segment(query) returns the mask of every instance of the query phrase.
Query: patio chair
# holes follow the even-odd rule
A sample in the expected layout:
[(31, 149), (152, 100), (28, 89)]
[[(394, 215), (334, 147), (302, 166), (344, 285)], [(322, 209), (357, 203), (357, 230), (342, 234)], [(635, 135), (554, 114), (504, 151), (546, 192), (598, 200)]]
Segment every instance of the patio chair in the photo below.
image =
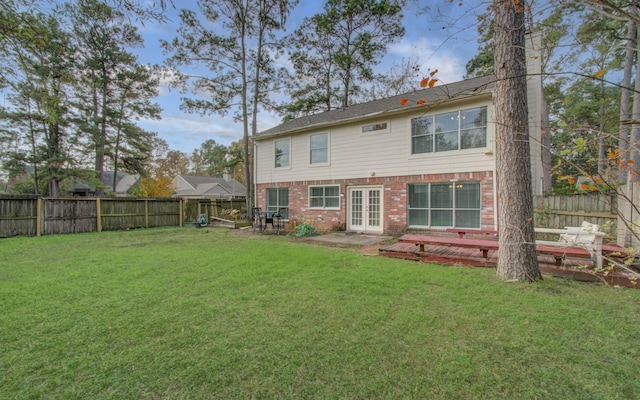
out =
[(266, 224), (264, 221), (264, 215), (261, 208), (259, 207), (254, 207), (252, 211), (253, 231), (254, 233), (257, 228), (261, 233), (263, 231), (266, 226)]

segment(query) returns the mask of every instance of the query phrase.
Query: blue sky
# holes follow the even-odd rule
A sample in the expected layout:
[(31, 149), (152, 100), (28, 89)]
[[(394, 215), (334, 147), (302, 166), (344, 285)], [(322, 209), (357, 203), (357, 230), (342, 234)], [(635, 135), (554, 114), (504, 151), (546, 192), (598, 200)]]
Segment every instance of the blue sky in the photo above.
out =
[[(417, 0), (420, 6), (429, 5), (429, 13), (418, 15), (415, 4), (407, 8), (404, 12), (405, 37), (397, 43), (390, 45), (386, 56), (376, 68), (376, 72), (386, 72), (394, 62), (400, 63), (402, 59), (417, 59), (421, 67), (421, 71), (426, 75), (430, 69), (438, 69), (441, 82), (447, 83), (461, 80), (464, 74), (466, 62), (477, 52), (477, 35), (474, 15), (483, 11), (485, 6), (471, 5), (472, 2), (452, 2), (448, 0), (425, 1)], [(225, 116), (203, 116), (183, 112), (179, 108), (181, 93), (162, 84), (159, 97), (154, 100), (163, 108), (161, 120), (140, 120), (140, 127), (158, 133), (159, 137), (167, 141), (171, 150), (179, 150), (189, 154), (206, 140), (213, 139), (218, 143), (228, 145), (242, 137), (242, 127), (240, 122), (234, 122), (231, 112)], [(171, 21), (166, 23), (145, 22), (144, 26), (139, 26), (139, 31), (145, 39), (145, 49), (135, 49), (141, 63), (162, 64), (165, 57), (159, 45), (160, 38), (169, 41), (175, 37), (179, 21), (177, 9), (186, 7), (195, 8), (195, 1), (174, 1), (176, 9), (170, 8), (166, 11)], [(322, 2), (301, 0), (287, 20), (287, 32), (292, 32), (305, 17), (322, 11)], [(280, 123), (280, 116), (262, 112), (258, 122), (258, 130), (262, 131)], [(416, 77), (416, 88), (419, 87), (420, 77)]]

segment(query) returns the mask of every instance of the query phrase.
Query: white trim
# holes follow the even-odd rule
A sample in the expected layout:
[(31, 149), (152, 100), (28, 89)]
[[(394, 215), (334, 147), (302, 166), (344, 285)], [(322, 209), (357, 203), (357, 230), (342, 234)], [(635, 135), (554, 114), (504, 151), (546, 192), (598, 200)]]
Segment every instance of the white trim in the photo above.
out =
[[(320, 184), (320, 185), (308, 185), (307, 202), (307, 207), (311, 210), (340, 210), (342, 205), (341, 186), (340, 184), (323, 184), (325, 185)], [(330, 187), (338, 187), (338, 207), (313, 207), (311, 204), (311, 188), (324, 187), (322, 188)], [(324, 195), (323, 198), (327, 198)]]
[[(273, 159), (272, 168), (275, 170), (282, 170), (291, 169), (292, 165), (292, 158), (293, 160), (292, 154), (293, 150), (291, 137), (285, 137), (287, 138), (282, 138), (274, 140), (272, 149)], [(276, 152), (277, 143), (280, 142), (285, 142), (283, 141), (287, 141), (289, 145), (289, 152), (288, 165), (284, 166), (276, 166), (275, 154)]]
[[(326, 166), (330, 165), (331, 155), (331, 136), (328, 130), (327, 132), (322, 132), (310, 133), (308, 136), (308, 163), (310, 167)], [(323, 162), (312, 163), (311, 156), (311, 138), (314, 136), (318, 136), (320, 135), (326, 135), (327, 141), (327, 160)]]
[[(346, 227), (347, 231), (361, 233), (382, 234), (384, 230), (384, 186), (380, 185), (372, 185), (370, 186), (357, 186), (347, 187), (346, 214)], [(367, 222), (368, 212), (368, 198), (367, 193), (371, 190), (378, 190), (380, 195), (379, 202), (379, 213), (378, 217), (380, 221), (379, 226), (369, 226)], [(363, 199), (363, 209), (362, 211), (363, 225), (355, 228), (351, 223), (352, 219), (352, 206), (351, 197), (352, 191), (360, 190), (364, 191), (362, 201)]]

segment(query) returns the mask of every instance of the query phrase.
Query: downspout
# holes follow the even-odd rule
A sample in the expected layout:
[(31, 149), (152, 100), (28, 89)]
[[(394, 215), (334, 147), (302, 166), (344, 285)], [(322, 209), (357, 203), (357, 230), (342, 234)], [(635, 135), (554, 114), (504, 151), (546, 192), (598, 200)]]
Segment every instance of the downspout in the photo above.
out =
[[(257, 168), (258, 154), (257, 150), (258, 144), (254, 139), (253, 144), (254, 147), (253, 152), (253, 193), (254, 197), (253, 202), (253, 207), (258, 207), (257, 198), (257, 182), (258, 178), (257, 173)], [(247, 210), (248, 214), (250, 210)]]

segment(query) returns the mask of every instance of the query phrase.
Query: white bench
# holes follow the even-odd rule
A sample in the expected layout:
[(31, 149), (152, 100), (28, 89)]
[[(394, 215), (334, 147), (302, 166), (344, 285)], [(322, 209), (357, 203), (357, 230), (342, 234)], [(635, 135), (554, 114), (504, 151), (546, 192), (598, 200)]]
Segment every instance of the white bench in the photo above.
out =
[(605, 233), (600, 231), (599, 225), (594, 224), (584, 221), (580, 227), (566, 227), (563, 229), (539, 228), (535, 228), (535, 233), (543, 233), (560, 234), (558, 242), (550, 241), (536, 240), (536, 244), (551, 246), (570, 247), (578, 247), (588, 250), (597, 268), (601, 269), (603, 265), (602, 249)]

